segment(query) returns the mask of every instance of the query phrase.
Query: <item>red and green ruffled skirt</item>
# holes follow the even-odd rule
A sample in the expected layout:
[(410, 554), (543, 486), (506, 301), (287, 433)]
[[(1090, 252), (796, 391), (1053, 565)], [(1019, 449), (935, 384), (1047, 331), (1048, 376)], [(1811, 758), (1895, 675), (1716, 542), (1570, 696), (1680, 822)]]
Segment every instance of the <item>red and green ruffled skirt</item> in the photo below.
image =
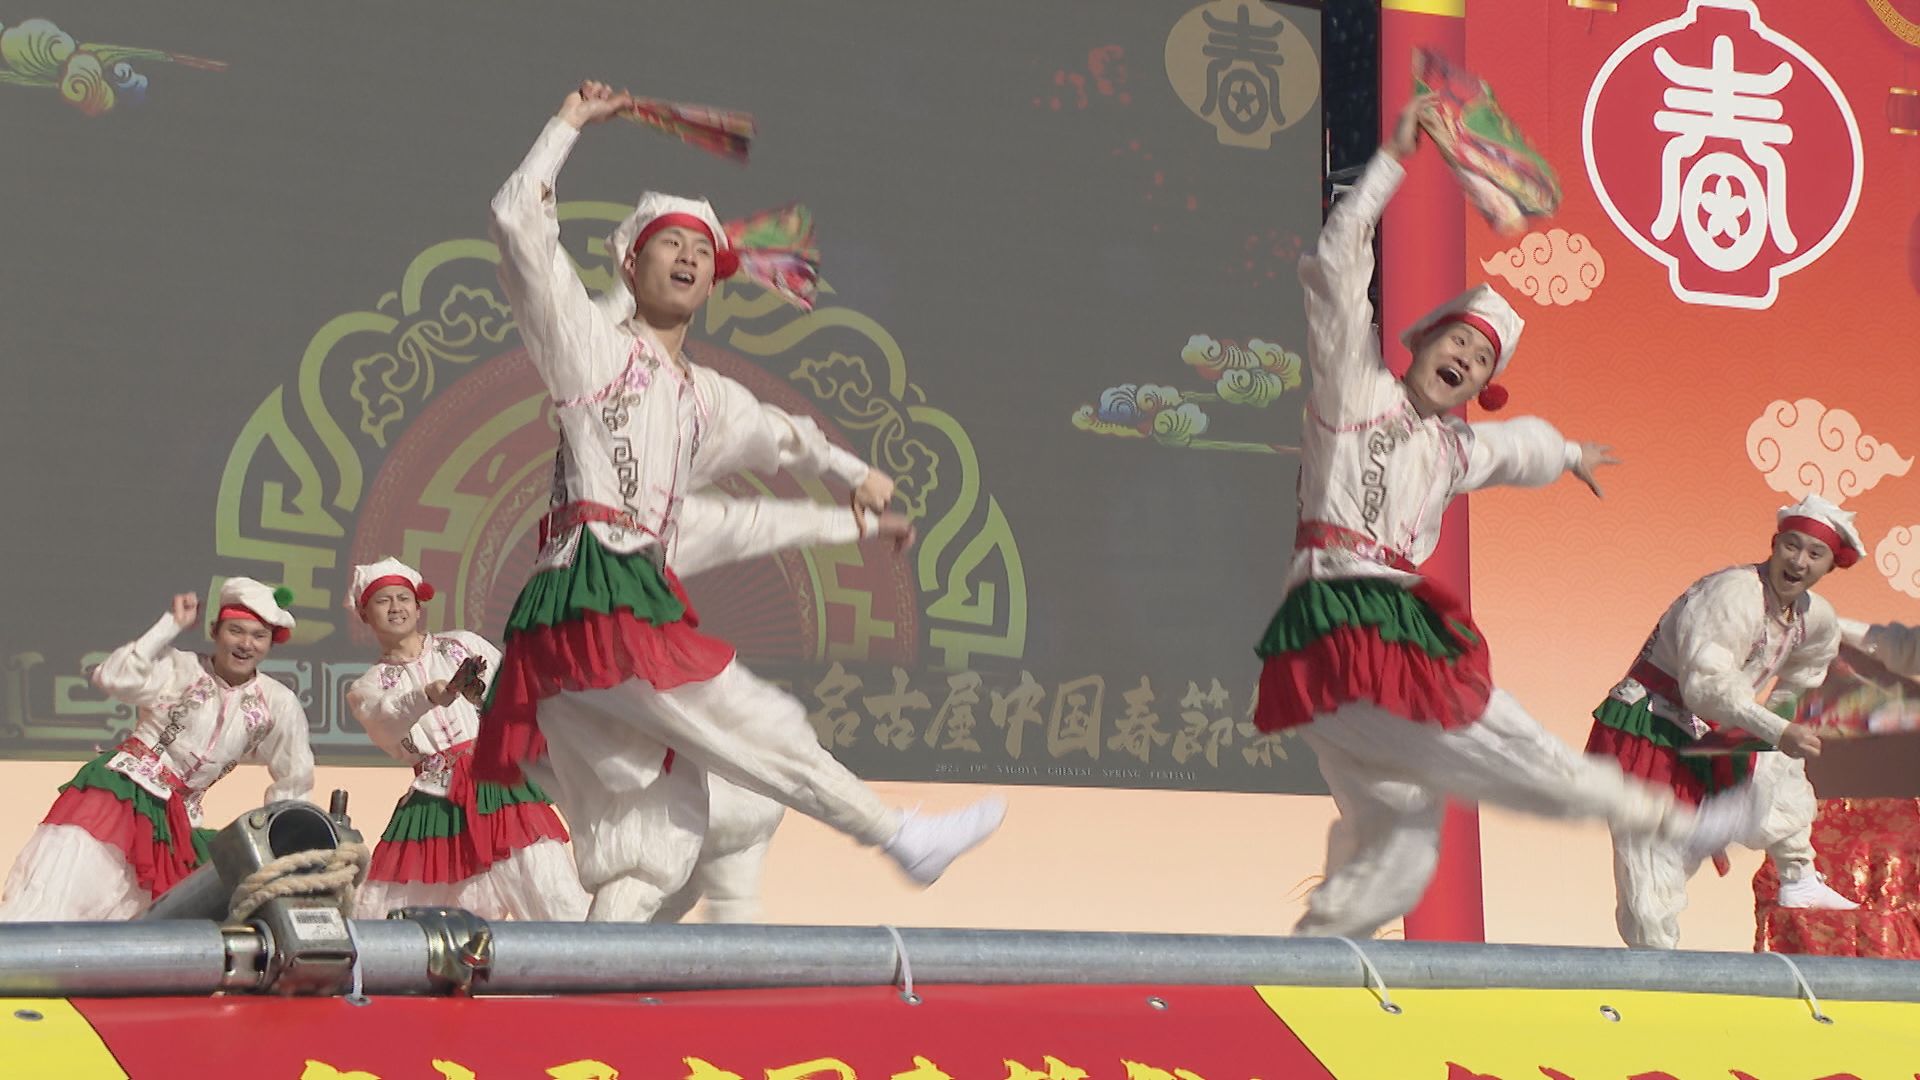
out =
[(1300, 726), (1352, 702), (1369, 702), (1409, 720), (1452, 728), (1471, 724), (1484, 713), (1492, 688), (1487, 645), (1465, 609), (1447, 593), (1425, 582), (1410, 586), (1377, 578), (1307, 579), (1290, 591), (1255, 650), (1263, 660), (1254, 723), (1264, 733)]
[(1676, 724), (1651, 712), (1652, 694), (1630, 705), (1608, 696), (1593, 712), (1594, 720), (1585, 753), (1613, 757), (1625, 773), (1671, 789), (1680, 800), (1698, 806), (1706, 797), (1737, 785), (1750, 777), (1755, 756), (1752, 752), (1712, 755), (1682, 755), (1679, 750), (1691, 740)]
[(367, 877), (370, 881), (441, 884), (461, 883), (487, 871), (496, 863), (541, 840), (568, 841), (569, 835), (546, 795), (530, 779), (511, 784), (475, 780), (473, 755), (463, 752), (454, 760), (446, 797), (412, 789), (400, 800), (372, 856)]
[(109, 750), (85, 763), (71, 780), (60, 787), (58, 797), (43, 820), (43, 825), (69, 825), (81, 828), (97, 840), (122, 852), (141, 887), (157, 899), (208, 859), (207, 844), (218, 830), (193, 828), (180, 795), (161, 799), (128, 777), (105, 767), (117, 751)]
[(480, 780), (515, 784), (522, 778), (521, 763), (542, 760), (546, 748), (537, 723), (538, 702), (559, 693), (609, 688), (637, 678), (661, 691), (714, 678), (735, 658), (732, 646), (698, 630), (698, 619), (676, 577), (655, 565), (648, 553), (618, 554), (604, 550), (589, 529), (582, 528), (572, 564), (535, 573), (521, 592), (508, 618), (501, 664), (483, 708), (474, 757), (475, 776)]

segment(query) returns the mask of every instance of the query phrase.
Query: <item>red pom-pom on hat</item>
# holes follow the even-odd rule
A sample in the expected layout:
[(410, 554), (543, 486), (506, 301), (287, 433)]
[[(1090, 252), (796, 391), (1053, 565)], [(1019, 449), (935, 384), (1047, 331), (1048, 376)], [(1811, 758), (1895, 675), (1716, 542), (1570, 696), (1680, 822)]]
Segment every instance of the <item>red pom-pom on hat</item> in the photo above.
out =
[(1480, 407), (1490, 412), (1500, 410), (1506, 406), (1510, 396), (1507, 388), (1499, 384), (1490, 382), (1479, 394), (1477, 400)]
[(436, 594), (435, 588), (429, 583), (423, 582), (414, 590), (417, 601), (422, 602), (431, 601)]

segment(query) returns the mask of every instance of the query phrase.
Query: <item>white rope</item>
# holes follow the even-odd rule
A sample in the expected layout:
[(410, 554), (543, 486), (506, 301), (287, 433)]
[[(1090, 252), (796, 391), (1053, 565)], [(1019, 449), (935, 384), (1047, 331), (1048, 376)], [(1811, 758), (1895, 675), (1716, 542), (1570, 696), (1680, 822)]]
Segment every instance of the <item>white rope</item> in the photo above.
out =
[(353, 957), (351, 965), (351, 986), (345, 1000), (349, 1005), (362, 1006), (371, 1004), (371, 1000), (364, 993), (364, 977), (362, 953), (352, 918), (342, 918), (353, 950)]
[(1833, 1020), (1822, 1012), (1819, 1002), (1810, 985), (1794, 960), (1786, 954), (1774, 952), (1769, 954), (1786, 963), (1793, 975), (1803, 997), (1809, 1005), (1813, 1019), (1821, 1023), (1832, 1024)]
[(1386, 985), (1368, 956), (1358, 944), (1349, 938), (1337, 936), (1332, 939), (1341, 941), (1357, 955), (1363, 967), (1368, 989), (1374, 992), (1382, 1009), (1393, 1014), (1401, 1014), (1402, 1007), (1392, 1002)]
[(318, 849), (293, 853), (275, 859), (246, 877), (235, 889), (226, 925), (241, 926), (261, 905), (272, 900), (292, 896), (333, 897), (343, 917), (350, 917), (356, 886), (364, 875), (370, 856), (370, 850), (363, 844), (349, 842), (332, 849)]
[(888, 924), (882, 927), (889, 933), (895, 949), (897, 965), (901, 981), (895, 984), (900, 988), (903, 999), (911, 1003), (917, 1003), (918, 998), (914, 990), (914, 984), (909, 955), (901, 934), (896, 928)]

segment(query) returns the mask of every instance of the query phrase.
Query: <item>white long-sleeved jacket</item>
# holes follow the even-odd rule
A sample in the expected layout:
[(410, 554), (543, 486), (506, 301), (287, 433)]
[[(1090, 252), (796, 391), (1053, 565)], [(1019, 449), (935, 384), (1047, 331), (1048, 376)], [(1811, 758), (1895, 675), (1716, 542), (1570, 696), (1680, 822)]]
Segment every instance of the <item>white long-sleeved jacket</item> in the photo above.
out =
[[(305, 798), (311, 791), (314, 765), (308, 737), (307, 717), (292, 689), (260, 673), (241, 685), (231, 687), (214, 674), (204, 657), (171, 647), (182, 628), (169, 613), (136, 640), (115, 650), (93, 673), (93, 683), (107, 695), (135, 707), (137, 718), (131, 737), (145, 746), (145, 752), (119, 751), (106, 765), (162, 799), (180, 794), (192, 824), (199, 826), (204, 792), (241, 764), (264, 764), (272, 777), (264, 801)], [(176, 792), (168, 777), (182, 781), (187, 791)]]
[[(1544, 420), (1531, 417), (1469, 424), (1455, 417), (1419, 417), (1403, 385), (1384, 364), (1367, 290), (1374, 270), (1373, 233), (1382, 212), (1405, 174), (1393, 156), (1376, 153), (1354, 188), (1334, 207), (1313, 248), (1300, 262), (1308, 322), (1308, 359), (1312, 372), (1299, 490), (1300, 521), (1334, 524), (1367, 536), (1383, 551), (1418, 564), (1430, 556), (1438, 543), (1442, 514), (1455, 496), (1493, 485), (1543, 486), (1577, 464), (1581, 450)], [(1289, 590), (1304, 579), (1374, 576), (1411, 580), (1411, 576), (1364, 554), (1333, 548), (1296, 550), (1288, 579)]]

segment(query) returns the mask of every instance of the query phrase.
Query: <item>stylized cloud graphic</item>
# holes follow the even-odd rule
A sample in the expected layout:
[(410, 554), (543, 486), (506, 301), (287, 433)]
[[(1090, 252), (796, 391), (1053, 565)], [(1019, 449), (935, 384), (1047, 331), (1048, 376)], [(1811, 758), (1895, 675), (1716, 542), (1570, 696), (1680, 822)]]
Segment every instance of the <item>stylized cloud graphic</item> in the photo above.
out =
[(1583, 234), (1569, 234), (1565, 229), (1555, 228), (1546, 232), (1532, 232), (1523, 237), (1516, 246), (1482, 261), (1483, 270), (1501, 277), (1510, 285), (1542, 306), (1570, 306), (1590, 298), (1603, 281), (1606, 273), (1605, 260)]
[(1862, 432), (1858, 419), (1843, 409), (1830, 409), (1815, 399), (1803, 398), (1793, 402), (1779, 400), (1771, 403), (1747, 430), (1747, 449), (1751, 463), (1764, 474), (1770, 488), (1794, 498), (1816, 493), (1838, 504), (1872, 488), (1888, 476), (1906, 475), (1913, 459), (1902, 457), (1894, 447)]
[(1920, 524), (1895, 527), (1874, 548), (1874, 564), (1893, 589), (1920, 600)]

